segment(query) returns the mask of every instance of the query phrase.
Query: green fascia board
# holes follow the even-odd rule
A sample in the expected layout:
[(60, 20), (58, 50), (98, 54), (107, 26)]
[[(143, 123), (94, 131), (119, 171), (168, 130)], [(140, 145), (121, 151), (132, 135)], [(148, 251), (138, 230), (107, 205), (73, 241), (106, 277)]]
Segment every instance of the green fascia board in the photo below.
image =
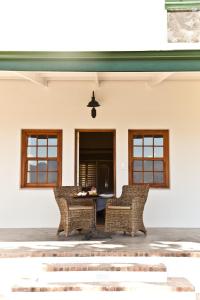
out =
[(165, 8), (169, 11), (191, 11), (200, 10), (200, 0), (165, 0)]
[(15, 71), (38, 71), (83, 72), (150, 72), (185, 71), (200, 71), (200, 50), (173, 50), (171, 51), (121, 51), (111, 52), (107, 51), (103, 52), (11, 52), (0, 52), (0, 70)]

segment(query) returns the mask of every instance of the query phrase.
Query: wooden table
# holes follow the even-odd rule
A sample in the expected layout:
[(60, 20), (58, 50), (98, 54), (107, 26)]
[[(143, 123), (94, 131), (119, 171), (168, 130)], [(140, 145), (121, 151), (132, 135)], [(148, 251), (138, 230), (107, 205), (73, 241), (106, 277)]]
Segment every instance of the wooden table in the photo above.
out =
[[(99, 231), (97, 230), (96, 225), (96, 221), (95, 223), (96, 217), (96, 209), (94, 211), (94, 216), (91, 228), (85, 235), (84, 238), (84, 240), (99, 239), (111, 238), (110, 234), (105, 232)], [(85, 196), (74, 196), (75, 199), (92, 199), (95, 206), (96, 207), (96, 202), (100, 196), (98, 195), (87, 195)], [(108, 197), (107, 199), (109, 199)]]

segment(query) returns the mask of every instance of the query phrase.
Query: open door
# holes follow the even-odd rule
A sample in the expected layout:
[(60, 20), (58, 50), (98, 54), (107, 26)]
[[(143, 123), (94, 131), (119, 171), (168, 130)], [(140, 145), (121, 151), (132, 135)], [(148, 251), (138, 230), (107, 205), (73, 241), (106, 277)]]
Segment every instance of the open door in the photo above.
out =
[(82, 186), (83, 190), (89, 190), (93, 187), (97, 188), (97, 192), (100, 196), (97, 203), (97, 224), (99, 220), (98, 215), (102, 214), (103, 217), (105, 212), (104, 210), (106, 201), (104, 197), (115, 194), (115, 130), (83, 130), (79, 129), (81, 130), (76, 130), (76, 134), (75, 138), (76, 144), (75, 169), (75, 183)]

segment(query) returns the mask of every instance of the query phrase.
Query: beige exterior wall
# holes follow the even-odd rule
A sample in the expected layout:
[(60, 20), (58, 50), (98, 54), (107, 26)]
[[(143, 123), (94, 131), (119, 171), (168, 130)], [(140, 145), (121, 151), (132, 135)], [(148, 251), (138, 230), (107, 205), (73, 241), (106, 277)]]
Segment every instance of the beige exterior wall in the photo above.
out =
[(107, 128), (116, 129), (117, 185), (117, 194), (120, 194), (122, 185), (128, 183), (128, 129), (170, 129), (170, 189), (151, 189), (145, 209), (144, 219), (147, 227), (200, 227), (199, 213), (200, 209), (199, 185), (200, 179), (200, 86), (198, 82), (164, 82), (152, 88), (148, 86), (143, 82), (102, 82), (100, 89), (96, 90), (97, 99), (100, 99), (101, 106), (97, 111), (97, 119), (90, 118), (90, 110), (86, 107), (94, 87), (94, 82), (51, 82), (47, 88), (23, 81), (0, 81), (0, 179), (1, 185), (0, 208), (0, 227), (57, 227), (59, 219), (59, 214), (52, 190), (48, 189), (20, 189), (20, 136), (22, 128), (63, 129), (63, 185), (74, 185), (74, 128)]

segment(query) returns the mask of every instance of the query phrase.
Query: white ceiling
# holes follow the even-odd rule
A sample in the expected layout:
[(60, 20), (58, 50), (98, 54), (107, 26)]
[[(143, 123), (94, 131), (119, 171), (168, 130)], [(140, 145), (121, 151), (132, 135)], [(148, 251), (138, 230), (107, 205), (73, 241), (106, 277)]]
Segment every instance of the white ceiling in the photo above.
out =
[(94, 81), (98, 85), (103, 81), (143, 81), (147, 82), (151, 86), (157, 85), (165, 81), (187, 81), (191, 80), (200, 81), (200, 72), (97, 72), (39, 72), (5, 71), (0, 71), (0, 81), (5, 80), (21, 80), (30, 81), (36, 84), (44, 86), (48, 86), (48, 83), (52, 81)]

